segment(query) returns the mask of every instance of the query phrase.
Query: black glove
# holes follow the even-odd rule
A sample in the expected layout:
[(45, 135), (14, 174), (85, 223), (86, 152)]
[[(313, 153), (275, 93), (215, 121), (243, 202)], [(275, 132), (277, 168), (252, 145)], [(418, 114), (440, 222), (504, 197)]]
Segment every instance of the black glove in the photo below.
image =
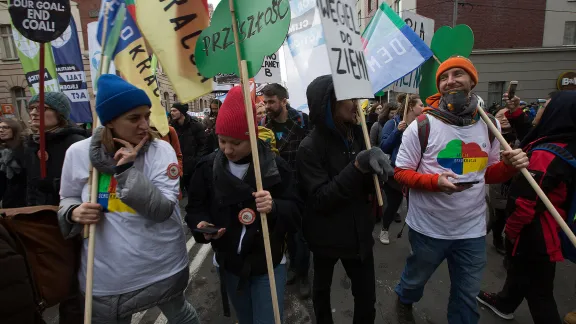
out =
[(369, 150), (365, 150), (359, 153), (356, 158), (357, 166), (360, 171), (364, 173), (374, 173), (380, 176), (383, 181), (387, 181), (388, 177), (394, 175), (394, 171), (387, 156), (383, 152), (380, 148), (374, 147)]

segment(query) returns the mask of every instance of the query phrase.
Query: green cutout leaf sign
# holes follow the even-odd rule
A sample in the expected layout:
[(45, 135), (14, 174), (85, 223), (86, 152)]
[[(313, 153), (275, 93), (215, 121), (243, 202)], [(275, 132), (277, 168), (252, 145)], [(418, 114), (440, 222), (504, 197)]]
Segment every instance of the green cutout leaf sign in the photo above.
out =
[[(469, 57), (472, 51), (474, 44), (474, 35), (472, 29), (467, 25), (458, 25), (453, 28), (446, 26), (439, 28), (435, 33), (431, 42), (431, 49), (436, 57), (442, 62), (455, 55)], [(439, 65), (435, 59), (431, 58), (423, 65), (421, 70), (422, 78), (419, 89), (420, 96), (423, 100), (438, 92), (436, 84), (436, 75)]]
[[(284, 41), (290, 24), (291, 12), (288, 0), (234, 0), (234, 7), (238, 24), (239, 41), (242, 59), (247, 61), (249, 78), (254, 77), (260, 69), (265, 56), (275, 53), (280, 47)], [(239, 75), (232, 22), (232, 18), (228, 0), (222, 0), (213, 14), (210, 26), (201, 32), (195, 50), (195, 61), (200, 73), (208, 79), (219, 73), (232, 73)]]

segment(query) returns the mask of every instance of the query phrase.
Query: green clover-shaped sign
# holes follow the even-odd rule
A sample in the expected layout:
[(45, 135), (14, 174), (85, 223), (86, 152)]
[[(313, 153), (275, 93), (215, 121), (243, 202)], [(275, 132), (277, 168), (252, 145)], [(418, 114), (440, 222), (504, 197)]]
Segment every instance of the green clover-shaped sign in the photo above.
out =
[[(290, 24), (291, 14), (288, 0), (234, 0), (234, 7), (238, 24), (239, 41), (242, 59), (247, 61), (248, 71), (248, 78), (256, 75), (260, 69), (265, 56), (270, 55), (278, 50), (284, 41)], [(219, 3), (212, 17), (211, 25), (200, 34), (195, 50), (195, 62), (201, 74), (209, 79), (219, 73), (232, 73), (239, 75), (232, 22), (232, 18), (228, 0), (224, 0)]]
[[(437, 58), (442, 62), (454, 55), (460, 55), (465, 57), (469, 57), (472, 51), (474, 44), (474, 35), (472, 29), (467, 25), (458, 25), (453, 28), (446, 26), (439, 28), (435, 33), (431, 42), (431, 49)], [(438, 92), (436, 85), (436, 72), (440, 66), (435, 59), (431, 58), (423, 65), (421, 71), (422, 77), (419, 89), (420, 96), (423, 100), (432, 95)]]

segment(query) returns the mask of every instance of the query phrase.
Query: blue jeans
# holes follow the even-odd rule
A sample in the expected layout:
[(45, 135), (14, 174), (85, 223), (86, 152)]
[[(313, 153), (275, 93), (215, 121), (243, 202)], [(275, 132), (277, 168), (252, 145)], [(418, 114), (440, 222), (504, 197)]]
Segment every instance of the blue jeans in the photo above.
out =
[[(226, 271), (225, 273), (226, 287), (229, 298), (233, 306), (240, 324), (274, 324), (274, 318), (270, 286), (268, 275), (250, 276), (241, 292), (237, 290), (239, 277)], [(276, 285), (276, 290), (278, 299), (280, 315), (283, 318), (284, 295), (287, 273), (286, 264), (279, 264), (274, 270)]]
[(486, 262), (485, 237), (455, 240), (445, 240), (432, 238), (410, 229), (409, 236), (412, 252), (407, 261), (399, 284), (394, 288), (402, 303), (409, 304), (417, 302), (422, 298), (425, 285), (440, 264), (446, 259), (448, 264), (451, 284), (447, 316), (449, 324), (476, 324), (479, 320), (479, 315), (476, 297), (479, 293), (482, 275)]

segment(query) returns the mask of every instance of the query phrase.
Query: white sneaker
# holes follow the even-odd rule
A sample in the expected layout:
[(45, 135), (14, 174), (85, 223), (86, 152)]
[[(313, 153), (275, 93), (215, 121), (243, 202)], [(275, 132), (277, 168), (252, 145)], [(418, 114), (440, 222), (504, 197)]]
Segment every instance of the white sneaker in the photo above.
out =
[(389, 235), (389, 231), (387, 231), (381, 230), (379, 237), (380, 242), (385, 245), (386, 245), (390, 244)]

